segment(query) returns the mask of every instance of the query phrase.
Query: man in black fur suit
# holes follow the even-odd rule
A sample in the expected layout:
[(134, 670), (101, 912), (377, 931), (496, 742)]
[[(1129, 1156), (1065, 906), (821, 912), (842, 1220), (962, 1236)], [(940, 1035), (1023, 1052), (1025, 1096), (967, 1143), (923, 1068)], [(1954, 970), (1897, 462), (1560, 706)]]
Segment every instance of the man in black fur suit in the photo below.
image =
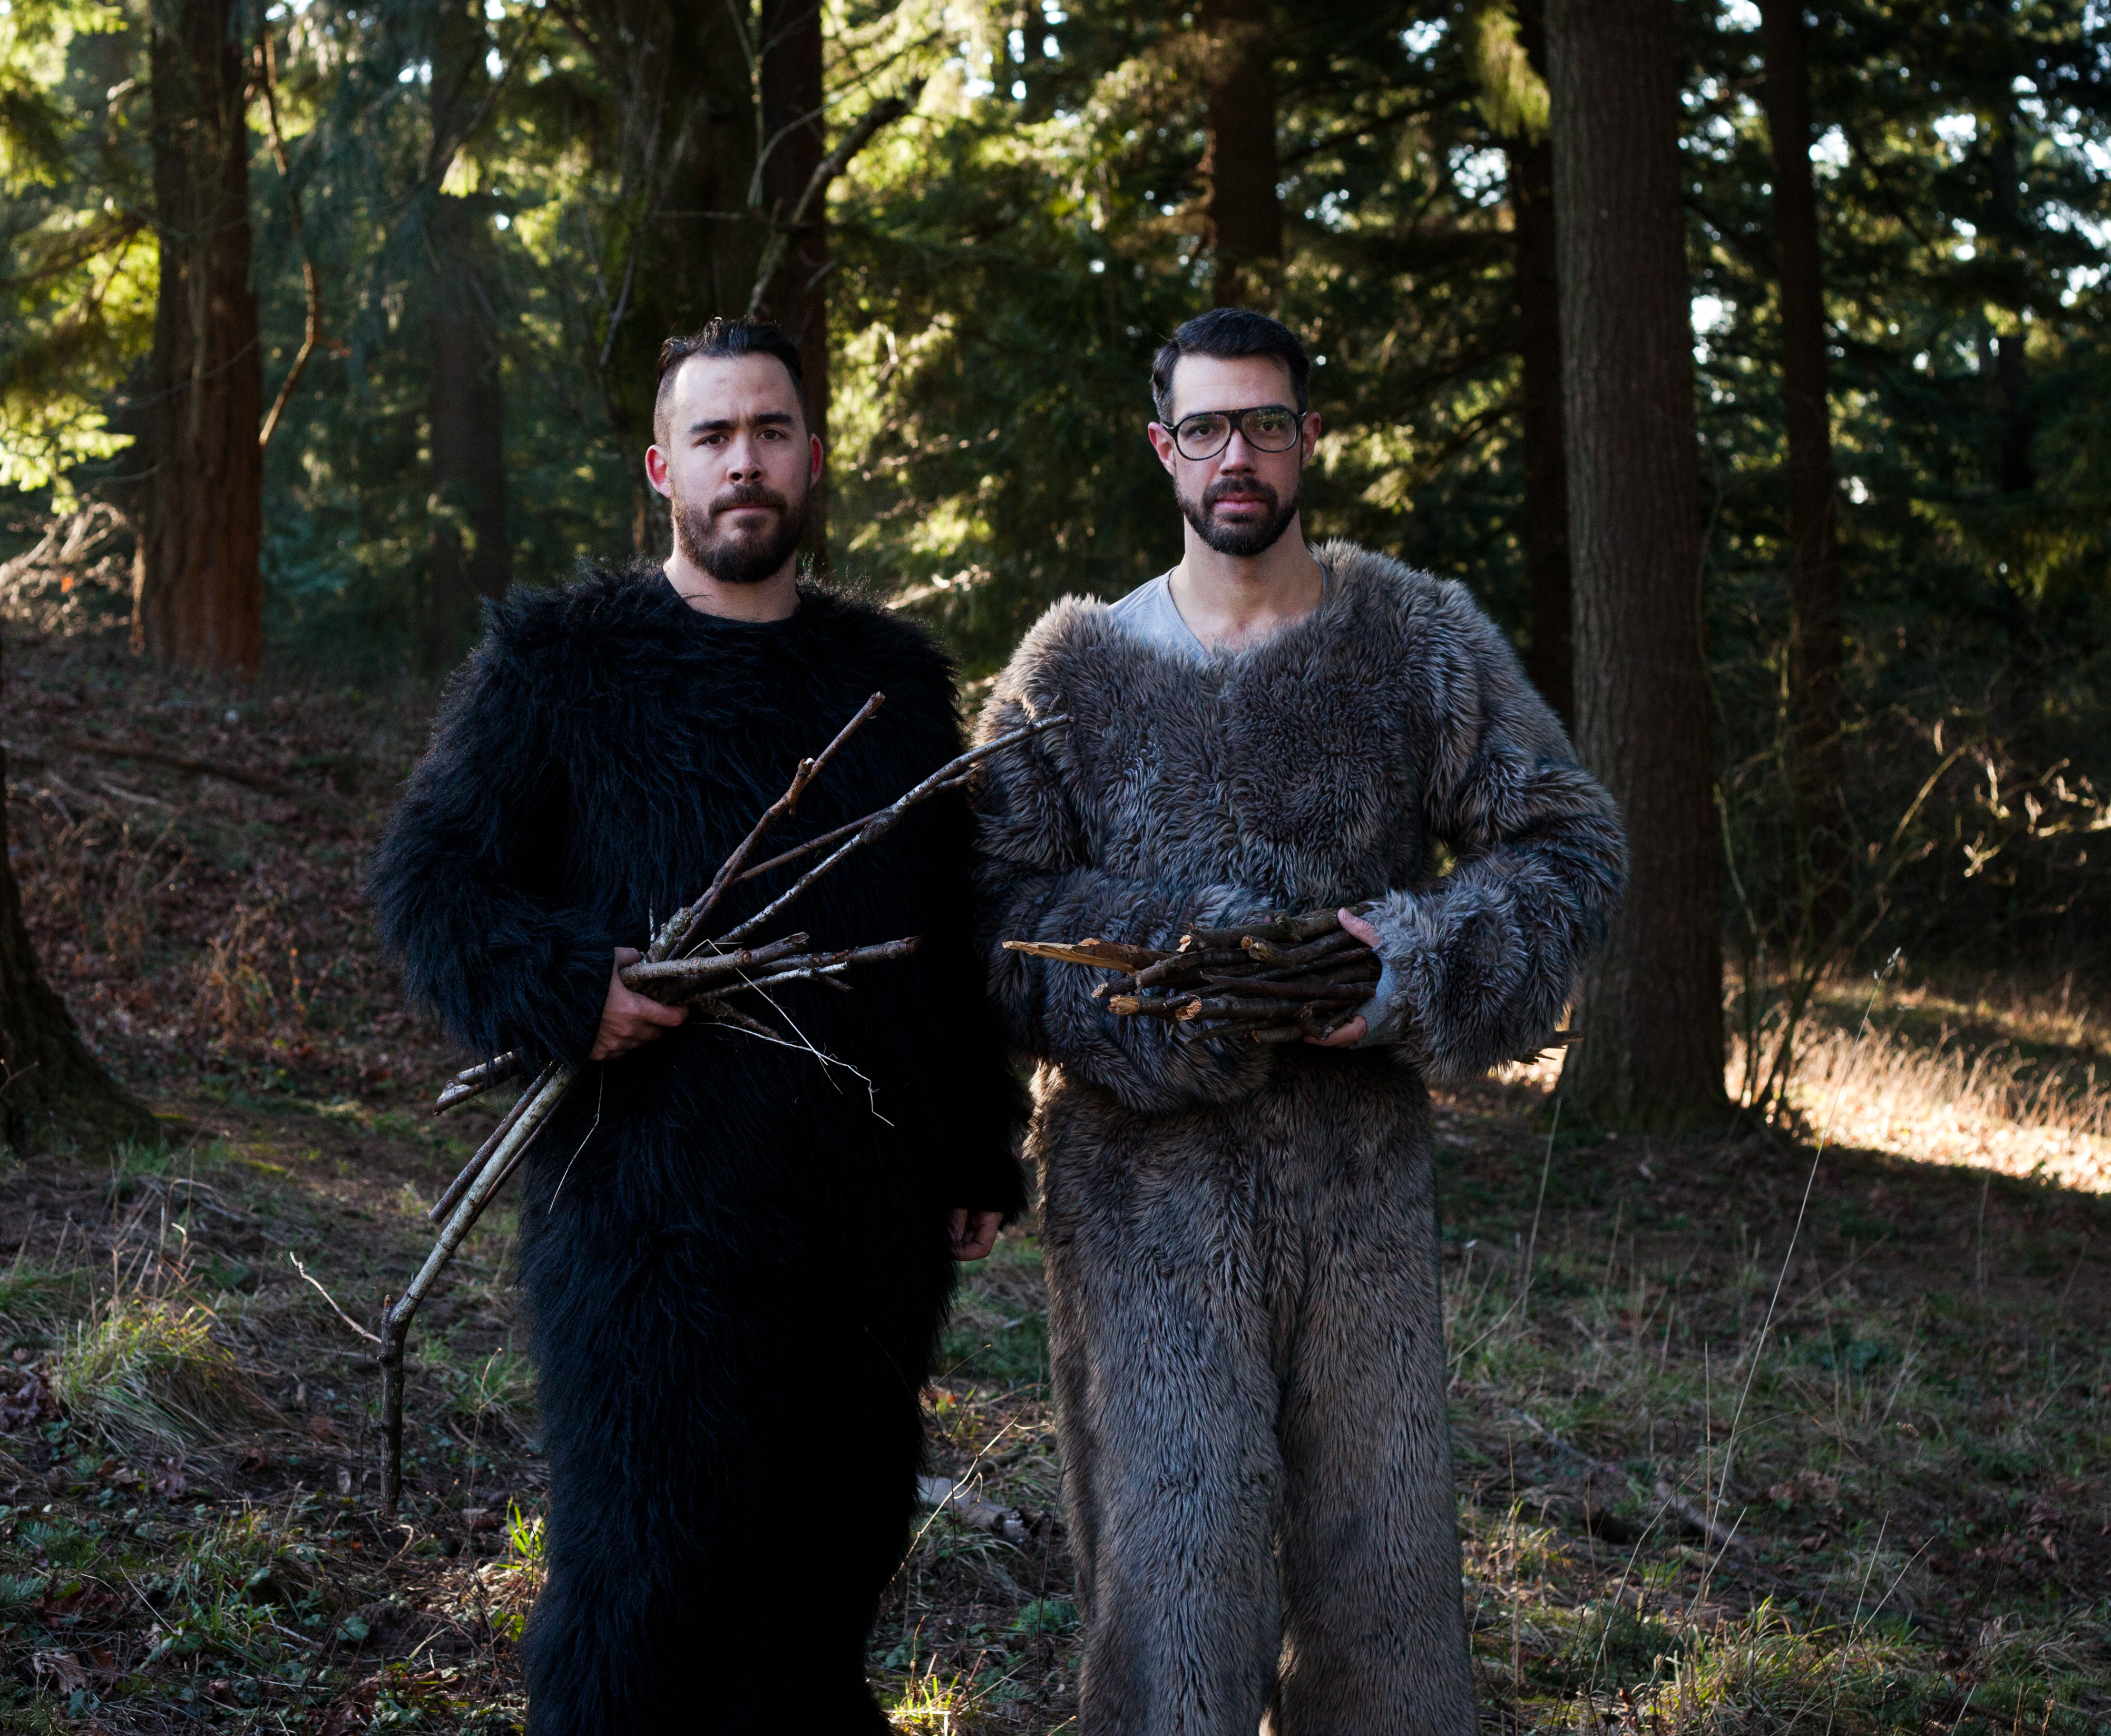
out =
[[(1024, 1199), (1010, 1140), (1020, 1113), (969, 935), (969, 816), (961, 799), (934, 799), (804, 895), (786, 922), (832, 948), (921, 935), (913, 959), (863, 968), (853, 996), (795, 983), (756, 1009), (828, 1058), (654, 1003), (615, 977), (659, 919), (697, 895), (763, 809), (875, 690), (887, 700), (806, 795), (782, 841), (816, 836), (886, 804), (961, 750), (948, 659), (912, 624), (797, 582), (796, 551), (823, 451), (805, 424), (796, 349), (767, 323), (720, 320), (665, 348), (648, 478), (671, 501), (676, 548), (668, 561), (603, 565), (565, 587), (513, 592), (447, 697), (434, 738), (379, 852), (370, 891), (411, 990), (472, 1053), (562, 1061), (583, 1076), (529, 1154), (520, 1245), (551, 1474), (550, 1574), (525, 1637), (530, 1729), (539, 1735), (888, 1728), (865, 1685), (862, 1652), (878, 1600), (905, 1550), (922, 1438), (919, 1397), (958, 1260), (981, 1258)], [(712, 917), (722, 932), (783, 891), (794, 867), (737, 887)]]

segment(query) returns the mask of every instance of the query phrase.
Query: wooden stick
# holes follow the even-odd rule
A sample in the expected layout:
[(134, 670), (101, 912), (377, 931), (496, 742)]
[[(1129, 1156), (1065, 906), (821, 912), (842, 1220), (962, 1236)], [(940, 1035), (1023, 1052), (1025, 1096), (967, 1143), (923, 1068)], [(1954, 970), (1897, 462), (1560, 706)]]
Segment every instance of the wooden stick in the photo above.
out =
[[(757, 877), (851, 836), (875, 816), (868, 815), (793, 847), (764, 862), (747, 868), (738, 877), (738, 883)], [(927, 793), (935, 794), (964, 784), (973, 768), (972, 764)], [(1015, 737), (1009, 737), (963, 757), (974, 761), (998, 747), (1010, 745)], [(1151, 949), (1133, 949), (1160, 956), (1165, 955)], [(1049, 719), (1039, 727), (1068, 720)], [(1104, 946), (1116, 943), (1098, 942)]]
[(932, 795), (963, 782), (974, 767), (992, 755), (1070, 722), (1066, 714), (1036, 720), (960, 755), (938, 769), (893, 803), (868, 817), (859, 831), (797, 881), (785, 893), (721, 939), (721, 945), (738, 942), (767, 922), (851, 852), (878, 841), (892, 829), (909, 809)]
[(1246, 1036), (1252, 1031), (1281, 1021), (1279, 1009), (1266, 1013), (1251, 1013), (1181, 1022), (1174, 1027), (1176, 1038), (1183, 1042)]
[(1369, 997), (1366, 985), (1326, 981), (1277, 981), (1250, 977), (1214, 976), (1205, 978), (1208, 986), (1240, 995), (1289, 1002), (1343, 1002), (1357, 1004)]
[(475, 1221), (484, 1202), (510, 1169), (511, 1159), (540, 1128), (573, 1081), (570, 1070), (555, 1066), (544, 1075), (528, 1109), (523, 1112), (457, 1204), (420, 1271), (384, 1316), (383, 1348), (378, 1357), (383, 1376), (383, 1403), (385, 1457), (382, 1504), (384, 1520), (393, 1524), (400, 1501), (402, 1433), (403, 1354), (408, 1328), (418, 1307)]
[(432, 1113), (438, 1117), (524, 1071), (524, 1063), (516, 1053), (509, 1051), (488, 1061), (462, 1070), (448, 1081), (436, 1100)]
[(1371, 948), (1345, 932), (1337, 932), (1301, 945), (1291, 945), (1259, 937), (1249, 937), (1242, 942), (1242, 949), (1254, 962), (1279, 968), (1293, 968), (1341, 956), (1373, 955)]
[(760, 989), (785, 982), (833, 977), (856, 964), (897, 959), (911, 955), (920, 944), (920, 936), (913, 936), (889, 942), (783, 961), (788, 968), (761, 977), (711, 987), (699, 999), (715, 999), (747, 990)]
[(1183, 1021), (1260, 1018), (1269, 1022), (1280, 1022), (1287, 1011), (1280, 1002), (1233, 995), (1219, 995), (1190, 1001), (1177, 1016)]
[(1183, 995), (1169, 996), (1119, 995), (1109, 998), (1109, 1009), (1119, 1016), (1135, 1016), (1176, 1018), (1182, 1016), (1181, 1009), (1193, 1003), (1191, 997)]
[(115, 759), (129, 759), (203, 776), (214, 777), (286, 799), (343, 813), (347, 805), (334, 795), (305, 788), (267, 774), (220, 762), (192, 758), (149, 746), (78, 737), (61, 737), (57, 746), (63, 749)]
[(1242, 951), (1235, 948), (1195, 950), (1174, 954), (1136, 972), (1136, 983), (1140, 989), (1187, 977), (1198, 978), (1205, 971), (1248, 965), (1250, 960)]
[(1249, 937), (1288, 944), (1304, 941), (1339, 930), (1338, 910), (1329, 909), (1297, 914), (1267, 913), (1228, 928), (1198, 928), (1181, 938), (1183, 945), (1200, 948), (1237, 947)]
[(519, 1097), (452, 1184), (429, 1210), (429, 1222), (438, 1222), (450, 1213), (497, 1148), (505, 1140), (547, 1081), (550, 1069), (546, 1069)]
[(653, 941), (644, 962), (655, 963), (670, 958), (716, 904), (763, 836), (783, 816), (795, 812), (800, 796), (842, 746), (884, 703), (884, 692), (875, 692), (842, 728), (819, 756), (801, 760), (788, 789), (756, 821), (747, 836), (723, 863), (706, 891), (697, 900), (669, 919)]
[(1173, 956), (1154, 949), (1124, 946), (1097, 940), (1088, 940), (1073, 945), (1046, 942), (1008, 941), (1001, 942), (1003, 949), (1035, 957), (1089, 967), (1133, 971)]
[(810, 941), (809, 935), (801, 932), (763, 946), (720, 954), (698, 954), (685, 959), (637, 963), (618, 972), (626, 988), (672, 1003), (675, 995), (664, 991), (701, 988), (721, 977), (733, 977), (749, 969), (768, 964), (796, 954)]

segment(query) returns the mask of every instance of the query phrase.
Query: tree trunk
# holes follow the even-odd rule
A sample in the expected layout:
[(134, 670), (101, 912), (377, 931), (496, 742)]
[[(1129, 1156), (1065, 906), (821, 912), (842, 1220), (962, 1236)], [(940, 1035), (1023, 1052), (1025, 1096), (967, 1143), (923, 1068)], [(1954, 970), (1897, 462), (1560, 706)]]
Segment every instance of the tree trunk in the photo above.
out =
[(147, 488), (147, 523), (134, 570), (134, 645), (151, 655), (197, 669), (253, 675), (261, 657), (261, 369), (256, 300), (251, 288), (245, 84), (234, 9), (225, 0), (168, 0), (154, 8), (150, 53), (152, 156), (160, 254), (158, 301), (144, 419), (152, 473)]
[[(428, 315), (428, 402), (431, 535), (426, 655), (429, 671), (438, 673), (452, 666), (477, 634), (481, 600), (502, 597), (511, 578), (506, 513), (500, 353), (486, 284), (491, 279), (485, 200), (441, 193), (434, 199), (430, 247), (432, 276)], [(434, 57), (432, 166), (437, 174), (451, 162), (479, 119), (488, 84), (484, 63), (489, 42), (480, 5), (473, 9), (455, 1), (438, 14)]]
[(1764, 0), (1762, 29), (1765, 59), (1764, 93), (1773, 164), (1773, 211), (1780, 266), (1790, 554), (1790, 748), (1801, 882), (1814, 940), (1823, 941), (1848, 913), (1849, 830), (1842, 808), (1845, 765), (1841, 735), (1841, 614), (1835, 541), (1836, 483), (1829, 432), (1828, 360), (1817, 207), (1809, 156), (1812, 123), (1801, 0)]
[[(1550, 138), (1518, 136), (1505, 142), (1513, 220), (1514, 271), (1519, 311), (1525, 496), (1525, 537), (1531, 636), (1526, 666), (1532, 680), (1568, 727), (1574, 728), (1572, 606), (1561, 372), (1559, 293), (1554, 211), (1553, 151)], [(1546, 77), (1545, 12), (1542, 0), (1518, 0), (1519, 34), (1534, 71)]]
[[(0, 800), (0, 1144), (25, 1154), (72, 1140), (150, 1141), (157, 1136), (157, 1126), (148, 1109), (116, 1084), (81, 1042), (62, 999), (42, 981), (22, 914), (20, 891), (9, 855), (6, 803)], [(5, 783), (6, 752), (0, 747), (0, 786)]]
[(1206, 136), (1201, 172), (1205, 185), (1204, 240), (1216, 261), (1214, 301), (1219, 307), (1272, 304), (1275, 287), (1265, 267), (1281, 261), (1283, 224), (1277, 193), (1278, 165), (1272, 41), (1268, 0), (1202, 0), (1196, 14), (1203, 56)]
[[(823, 39), (819, 0), (763, 0), (760, 14), (764, 49), (761, 70), (762, 134), (769, 149), (760, 176), (765, 202), (774, 225), (788, 220), (824, 156)], [(764, 297), (768, 311), (799, 349), (810, 427), (826, 444), (829, 401), (828, 248), (824, 200), (790, 245)], [(810, 505), (804, 552), (818, 569), (827, 566), (825, 473)]]
[(642, 454), (651, 438), (659, 347), (668, 335), (697, 330), (710, 316), (744, 311), (765, 243), (761, 224), (717, 220), (706, 214), (747, 211), (756, 154), (756, 106), (742, 42), (745, 11), (663, 0), (600, 0), (582, 13), (611, 81), (620, 92), (618, 208), (628, 215), (608, 231), (607, 302), (597, 330), (597, 365), (616, 437), (637, 456), (633, 539), (638, 553), (664, 555), (672, 546), (665, 502), (642, 481)]
[(1702, 529), (1677, 135), (1679, 104), (1672, 0), (1550, 0), (1547, 15), (1575, 623), (1577, 734), (1582, 757), (1621, 804), (1633, 863), (1624, 904), (1579, 993), (1582, 1040), (1570, 1053), (1561, 1088), (1572, 1111), (1591, 1124), (1670, 1131), (1721, 1124), (1725, 1118), (1718, 852), (1700, 593)]
[(484, 216), (479, 202), (444, 196), (437, 200), (436, 239), (443, 243), (429, 314), (428, 400), (431, 487), (430, 610), (427, 645), (428, 668), (436, 673), (452, 666), (478, 632), (481, 600), (502, 598), (511, 577), (506, 511), (500, 358), (478, 267)]

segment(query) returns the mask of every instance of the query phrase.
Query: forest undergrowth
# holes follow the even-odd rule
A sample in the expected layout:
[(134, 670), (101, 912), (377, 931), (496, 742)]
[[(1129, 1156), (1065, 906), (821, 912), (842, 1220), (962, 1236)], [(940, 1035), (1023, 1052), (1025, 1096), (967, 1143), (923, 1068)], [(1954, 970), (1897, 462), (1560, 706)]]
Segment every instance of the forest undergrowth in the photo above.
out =
[[(423, 1211), (491, 1122), (423, 1113), (452, 1057), (438, 1034), (404, 1014), (357, 899), (359, 860), (420, 742), (425, 707), (392, 694), (221, 690), (144, 673), (110, 629), (43, 632), (10, 628), (6, 719), (13, 856), (39, 950), (92, 1042), (167, 1121), (167, 1145), (8, 1160), (0, 1178), (0, 1730), (508, 1730), (521, 1719), (517, 1639), (541, 1571), (545, 1476), (511, 1267), (511, 1212), (488, 1213), (413, 1333), (405, 1523), (377, 1520), (376, 1382), (368, 1351), (323, 1293), (364, 1324), (430, 1242)], [(2090, 1733), (2111, 1727), (2111, 1203), (2085, 1170), (2030, 1160), (2023, 1135), (2102, 1136), (2092, 1068), (2111, 1058), (2111, 1024), (2068, 985), (1895, 974), (1828, 999), (1791, 1128), (1686, 1145), (1564, 1127), (1546, 1079), (1523, 1071), (1438, 1099), (1446, 1290), (1467, 1602), (1484, 1720), (1512, 1730)], [(1021, 1513), (1028, 1535), (1011, 1542), (928, 1509), (879, 1612), (872, 1679), (905, 1732), (1052, 1732), (1073, 1727), (1078, 1623), (1049, 1396), (1042, 1267), (1029, 1222), (971, 1272), (928, 1398), (935, 1470)]]

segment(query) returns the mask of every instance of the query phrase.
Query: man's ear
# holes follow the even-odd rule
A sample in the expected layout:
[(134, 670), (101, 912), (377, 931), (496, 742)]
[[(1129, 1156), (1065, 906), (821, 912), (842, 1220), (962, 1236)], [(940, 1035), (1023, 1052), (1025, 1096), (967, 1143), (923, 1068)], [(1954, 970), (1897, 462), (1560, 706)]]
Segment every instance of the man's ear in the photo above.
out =
[(666, 456), (656, 443), (649, 446), (645, 457), (645, 469), (649, 484), (656, 492), (671, 499), (671, 489), (668, 479), (668, 465)]
[(820, 478), (824, 465), (824, 447), (819, 435), (810, 435), (810, 487)]
[(1175, 465), (1174, 437), (1171, 431), (1159, 422), (1154, 421), (1148, 425), (1147, 435), (1161, 464), (1169, 474), (1174, 474)]

